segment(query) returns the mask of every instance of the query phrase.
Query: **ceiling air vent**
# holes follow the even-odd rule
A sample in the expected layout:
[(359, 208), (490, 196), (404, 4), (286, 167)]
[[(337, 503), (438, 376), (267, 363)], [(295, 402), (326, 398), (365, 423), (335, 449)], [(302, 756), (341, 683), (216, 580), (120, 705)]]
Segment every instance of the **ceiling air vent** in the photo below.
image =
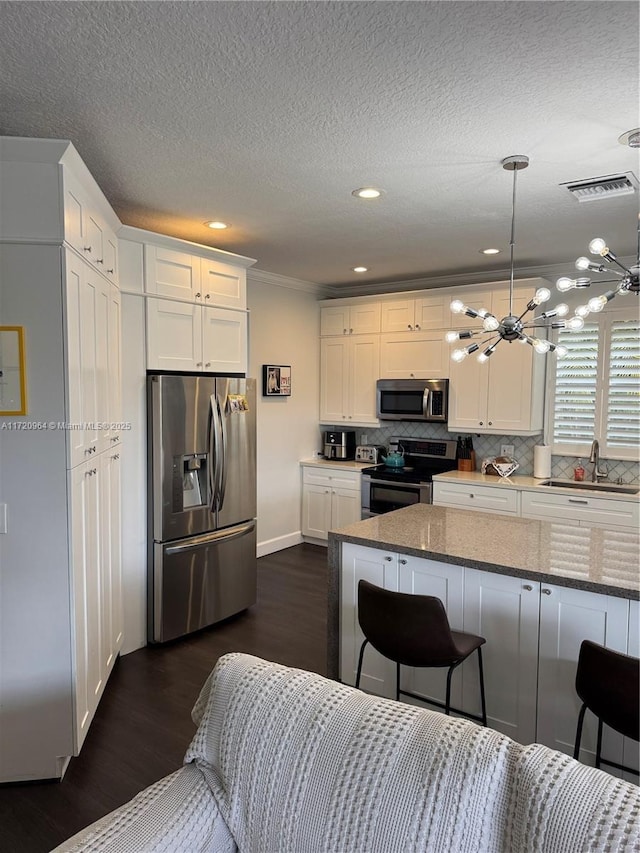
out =
[(617, 174), (579, 181), (564, 183), (559, 186), (565, 186), (577, 201), (582, 202), (598, 201), (617, 196), (632, 194), (638, 190), (638, 180), (632, 172)]

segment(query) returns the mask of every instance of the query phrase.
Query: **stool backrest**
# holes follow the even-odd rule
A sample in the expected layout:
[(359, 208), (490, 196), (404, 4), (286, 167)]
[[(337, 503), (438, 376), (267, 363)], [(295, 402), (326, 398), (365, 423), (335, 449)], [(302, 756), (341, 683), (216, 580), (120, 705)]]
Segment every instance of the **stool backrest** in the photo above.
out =
[(453, 640), (447, 616), (442, 601), (436, 597), (401, 593), (383, 589), (361, 579), (358, 585), (358, 620), (364, 635), (378, 652), (389, 659), (408, 666), (449, 666), (460, 657)]
[(599, 718), (606, 724), (625, 736), (638, 740), (640, 721), (640, 660), (636, 658), (606, 648), (588, 640), (584, 640), (581, 645), (576, 676), (576, 692), (584, 704)]

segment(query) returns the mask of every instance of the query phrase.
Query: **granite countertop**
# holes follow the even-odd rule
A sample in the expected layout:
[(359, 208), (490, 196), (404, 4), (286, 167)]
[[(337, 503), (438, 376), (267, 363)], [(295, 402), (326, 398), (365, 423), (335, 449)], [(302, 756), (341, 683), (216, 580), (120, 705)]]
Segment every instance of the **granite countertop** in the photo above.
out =
[(358, 462), (351, 460), (344, 460), (326, 459), (319, 457), (302, 460), (298, 463), (302, 466), (311, 466), (336, 469), (349, 470), (358, 472), (372, 465), (371, 462)]
[[(433, 476), (434, 482), (440, 482), (492, 486), (523, 491), (535, 491), (547, 494), (569, 494), (575, 497), (579, 494), (592, 498), (596, 497), (611, 500), (640, 501), (640, 493), (637, 494), (608, 492), (597, 488), (576, 490), (569, 485), (573, 481), (567, 480), (568, 488), (543, 486), (544, 481), (530, 476), (514, 474), (510, 477), (504, 478), (499, 476), (483, 474), (479, 472), (467, 472), (454, 470)], [(640, 484), (636, 483), (622, 484), (635, 487), (640, 491)], [(562, 478), (549, 478), (557, 481)]]
[(347, 542), (438, 561), (632, 599), (640, 599), (640, 535), (634, 531), (587, 526), (568, 526), (562, 522), (551, 522), (422, 504), (408, 507), (358, 522), (329, 533), (329, 564), (335, 568), (339, 565), (339, 545)]

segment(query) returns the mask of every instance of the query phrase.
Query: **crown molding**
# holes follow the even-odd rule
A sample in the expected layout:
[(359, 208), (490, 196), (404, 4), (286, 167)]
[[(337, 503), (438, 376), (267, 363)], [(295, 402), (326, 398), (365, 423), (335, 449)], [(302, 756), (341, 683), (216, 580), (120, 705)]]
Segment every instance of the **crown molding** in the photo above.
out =
[(313, 294), (321, 298), (326, 298), (334, 294), (334, 290), (329, 286), (289, 277), (255, 268), (247, 270), (247, 281), (255, 283), (281, 287), (293, 290), (301, 291)]

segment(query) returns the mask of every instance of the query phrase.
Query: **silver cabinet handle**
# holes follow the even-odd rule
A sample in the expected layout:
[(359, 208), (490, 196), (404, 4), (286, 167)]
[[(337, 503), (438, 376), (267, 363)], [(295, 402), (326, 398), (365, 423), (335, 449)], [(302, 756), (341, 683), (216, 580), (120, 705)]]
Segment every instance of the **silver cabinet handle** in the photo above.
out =
[(483, 421), (480, 421), (479, 424), (481, 426), (483, 425)]
[(112, 269), (108, 269), (105, 271), (109, 274), (113, 274), (114, 273), (114, 269), (113, 268)]
[(472, 492), (469, 496), (472, 500), (475, 497), (473, 493)]
[(114, 460), (118, 460), (120, 457), (120, 455), (118, 454), (114, 454), (111, 458)]
[(113, 442), (117, 442), (119, 439), (119, 434), (116, 435), (111, 438), (112, 443)]
[(343, 328), (343, 334), (347, 334), (347, 329), (345, 328)]
[(407, 327), (409, 329), (407, 330), (412, 330), (413, 327), (412, 327), (409, 323)]
[(420, 330), (420, 328), (421, 328), (419, 324), (416, 324), (415, 327), (416, 330)]
[(205, 296), (205, 299), (210, 299), (210, 295), (208, 292)]
[(196, 366), (199, 367), (203, 366), (202, 362), (198, 362), (197, 361)]
[(96, 259), (95, 263), (96, 262), (98, 264), (103, 264), (103, 259)]
[(588, 505), (589, 501), (585, 499), (580, 499), (568, 498), (568, 502), (571, 503), (577, 504)]
[(202, 293), (198, 292), (195, 294), (195, 298), (201, 298), (201, 294)]
[(205, 362), (205, 367), (210, 367), (211, 363), (212, 362), (207, 362), (206, 364)]
[(491, 427), (492, 423), (491, 420), (490, 422), (489, 420), (488, 425), (490, 425)]
[(542, 588), (542, 593), (546, 595), (550, 595), (552, 594), (550, 589), (546, 588)]
[(405, 559), (400, 559), (399, 561), (401, 565), (405, 565), (407, 564), (407, 560)]
[(90, 253), (91, 253), (92, 249), (92, 247), (90, 246), (86, 247), (83, 247), (83, 251)]
[(527, 591), (532, 591), (533, 587), (529, 584), (525, 584), (524, 586), (523, 584), (523, 589)]
[(386, 556), (384, 559), (389, 562), (392, 561), (393, 558), (390, 556)]

